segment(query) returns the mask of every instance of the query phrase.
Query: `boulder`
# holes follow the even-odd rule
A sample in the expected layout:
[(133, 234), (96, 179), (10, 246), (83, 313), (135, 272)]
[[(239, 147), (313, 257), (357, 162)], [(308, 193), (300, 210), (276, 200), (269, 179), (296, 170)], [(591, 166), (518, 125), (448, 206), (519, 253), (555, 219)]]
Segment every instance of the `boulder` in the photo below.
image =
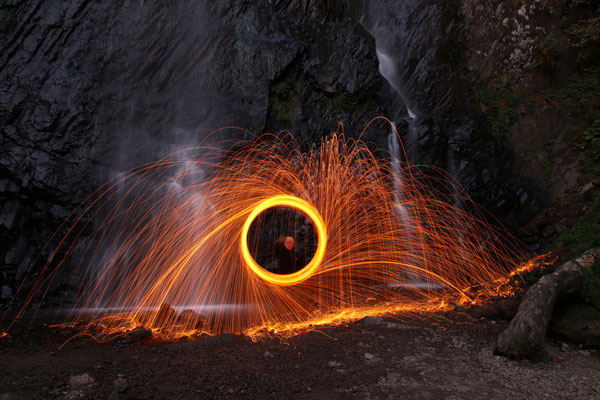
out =
[(556, 301), (558, 297), (576, 293), (581, 287), (582, 273), (593, 266), (600, 258), (600, 248), (594, 248), (587, 251), (581, 256), (560, 266), (556, 271), (543, 277), (527, 291), (516, 315), (512, 320), (507, 329), (499, 336), (494, 351), (495, 353), (517, 359), (525, 358), (534, 360), (543, 357), (546, 333)]

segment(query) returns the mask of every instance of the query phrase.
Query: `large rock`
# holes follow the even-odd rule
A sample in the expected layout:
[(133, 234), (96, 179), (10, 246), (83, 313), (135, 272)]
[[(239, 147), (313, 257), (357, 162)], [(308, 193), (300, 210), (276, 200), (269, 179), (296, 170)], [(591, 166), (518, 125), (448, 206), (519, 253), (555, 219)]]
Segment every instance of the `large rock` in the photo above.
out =
[(506, 330), (499, 335), (494, 351), (495, 353), (518, 359), (537, 359), (544, 355), (544, 345), (547, 329), (558, 297), (574, 294), (581, 288), (582, 275), (600, 260), (600, 248), (594, 248), (587, 251), (581, 256), (560, 266), (555, 272), (544, 276), (528, 290), (521, 304), (517, 313)]

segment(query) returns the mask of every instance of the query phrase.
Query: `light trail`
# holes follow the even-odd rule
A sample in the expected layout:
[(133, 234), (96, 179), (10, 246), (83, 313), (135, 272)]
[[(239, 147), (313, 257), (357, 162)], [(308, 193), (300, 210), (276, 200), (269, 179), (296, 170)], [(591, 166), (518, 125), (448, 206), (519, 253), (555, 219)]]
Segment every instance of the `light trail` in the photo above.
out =
[[(293, 285), (301, 282), (309, 278), (317, 269), (324, 258), (327, 238), (327, 232), (325, 223), (317, 210), (305, 201), (299, 198), (291, 196), (276, 196), (267, 199), (258, 204), (253, 210), (248, 217), (242, 228), (242, 232), (240, 240), (240, 251), (243, 259), (247, 266), (258, 276), (268, 282), (279, 285)], [(252, 223), (260, 213), (268, 209), (277, 206), (284, 206), (296, 208), (302, 211), (311, 219), (315, 226), (318, 237), (318, 245), (313, 259), (303, 268), (293, 273), (283, 275), (270, 272), (260, 266), (253, 258), (248, 248), (248, 233)]]

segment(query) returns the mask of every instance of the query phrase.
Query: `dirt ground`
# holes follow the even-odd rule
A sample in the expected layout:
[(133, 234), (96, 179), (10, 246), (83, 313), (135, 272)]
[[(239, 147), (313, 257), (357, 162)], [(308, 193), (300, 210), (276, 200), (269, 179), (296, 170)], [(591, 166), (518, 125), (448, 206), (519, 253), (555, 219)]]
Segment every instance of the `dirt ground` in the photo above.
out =
[(487, 399), (600, 399), (600, 356), (597, 350), (584, 349), (553, 339), (548, 340), (548, 359), (538, 363), (509, 360), (492, 354), (496, 337), (506, 325), (506, 321), (475, 320), (461, 315), (441, 316), (434, 319), (398, 318), (372, 319), (370, 324), (357, 323), (324, 328), (286, 339), (273, 337), (257, 342), (236, 335), (223, 335), (179, 342), (137, 341), (122, 338), (106, 343), (97, 343), (85, 337), (76, 337), (58, 349), (72, 334), (45, 327), (38, 327), (16, 337), (0, 339), (0, 399), (269, 399)]

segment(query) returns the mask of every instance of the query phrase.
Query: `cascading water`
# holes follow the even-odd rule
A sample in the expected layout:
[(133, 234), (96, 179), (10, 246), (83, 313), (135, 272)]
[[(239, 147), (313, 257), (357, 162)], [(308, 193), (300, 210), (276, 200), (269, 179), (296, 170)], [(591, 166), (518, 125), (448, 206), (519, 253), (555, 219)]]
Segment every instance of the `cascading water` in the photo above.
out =
[[(418, 143), (420, 114), (418, 105), (410, 98), (406, 81), (420, 74), (419, 67), (424, 64), (419, 63), (410, 67), (408, 57), (405, 59), (401, 56), (410, 53), (410, 45), (398, 45), (399, 42), (410, 41), (411, 37), (405, 29), (400, 29), (389, 17), (392, 7), (397, 7), (401, 9), (404, 15), (400, 19), (405, 21), (420, 1), (405, 2), (400, 6), (391, 6), (385, 1), (367, 2), (360, 22), (376, 40), (376, 53), (379, 63), (379, 73), (387, 82), (392, 96), (396, 97), (396, 101), (390, 101), (395, 106), (392, 117), (393, 121), (388, 138), (388, 148), (391, 158), (390, 162), (395, 175), (394, 184), (394, 197), (398, 214), (406, 224), (410, 226), (410, 211), (403, 204), (402, 174), (396, 173), (401, 170), (399, 163), (403, 160), (415, 163), (419, 161), (419, 147)], [(408, 279), (408, 286), (420, 288), (435, 289), (440, 285), (433, 285), (423, 280), (418, 272), (412, 272)], [(403, 142), (405, 146), (402, 152), (396, 124), (399, 121), (403, 121), (406, 128)], [(406, 36), (396, 40), (403, 32)]]
[[(416, 161), (418, 154), (417, 143), (418, 133), (416, 129), (417, 115), (413, 111), (405, 93), (402, 89), (400, 76), (397, 71), (398, 67), (391, 57), (385, 53), (378, 47), (376, 52), (379, 63), (379, 71), (381, 75), (389, 84), (395, 93), (402, 100), (403, 104), (395, 113), (393, 117), (394, 121), (401, 119), (407, 122), (407, 130), (405, 138), (407, 161)], [(391, 138), (397, 136), (396, 128), (392, 128), (388, 140), (388, 148), (394, 158), (400, 159), (401, 156), (399, 147), (398, 138)], [(374, 35), (376, 42), (378, 46), (377, 36)]]

